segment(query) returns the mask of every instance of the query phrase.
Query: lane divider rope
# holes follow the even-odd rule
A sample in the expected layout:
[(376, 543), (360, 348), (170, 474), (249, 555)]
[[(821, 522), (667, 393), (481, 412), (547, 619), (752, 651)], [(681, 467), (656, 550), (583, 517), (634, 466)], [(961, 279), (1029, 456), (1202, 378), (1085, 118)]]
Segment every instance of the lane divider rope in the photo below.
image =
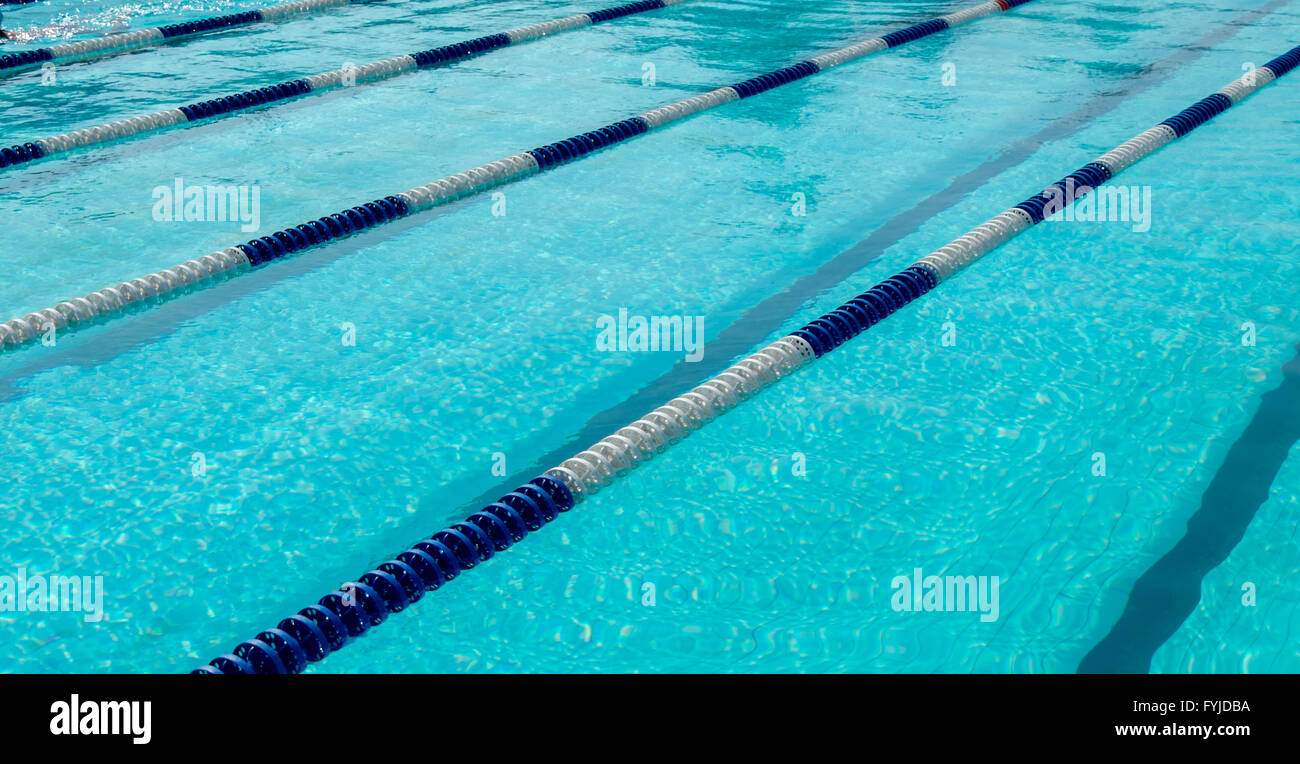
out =
[[(0, 324), (0, 351), (25, 346), (52, 329), (60, 331), (111, 318), (123, 309), (157, 303), (211, 279), (232, 277), (297, 252), (538, 173), (704, 111), (778, 87), (825, 70), (906, 43), (950, 27), (1007, 10), (1031, 0), (994, 0), (933, 20), (826, 53), (803, 62), (729, 86), (723, 87), (557, 142), (501, 159), (397, 194), (378, 199), (185, 262), (181, 264), (87, 294)], [(641, 5), (636, 3), (609, 11), (615, 12)]]
[[(1041, 194), (1036, 194), (791, 334), (772, 343), (709, 380), (596, 443), (460, 523), (430, 537), (335, 592), (191, 673), (295, 673), (400, 611), (460, 573), (505, 550), (556, 517), (780, 379), (787, 377), (916, 299), (996, 247), (1042, 220)], [(1044, 193), (1062, 193), (1073, 183), (1076, 195), (1093, 189), (1091, 181), (1111, 177), (1174, 140), (1180, 138), (1300, 64), (1300, 47), (1295, 48), (1112, 150), (1047, 188)]]
[(126, 32), (113, 33), (96, 38), (59, 44), (0, 56), (0, 76), (18, 73), (41, 65), (46, 62), (61, 63), (82, 62), (113, 56), (170, 41), (198, 36), (226, 29), (279, 20), (330, 8), (351, 4), (360, 0), (302, 0), (248, 11)]
[(643, 0), (629, 4), (571, 16), (366, 64), (350, 69), (336, 70), (211, 99), (175, 108), (99, 125), (0, 149), (0, 168), (24, 164), (54, 155), (159, 131), (175, 126), (224, 116), (310, 94), (327, 92), (350, 84), (374, 82), (414, 71), (442, 66), (515, 44), (536, 40), (553, 34), (678, 4), (686, 0)]
[[(776, 341), (684, 395), (655, 410), (458, 523), (427, 538), (340, 588), (192, 672), (199, 673), (276, 674), (301, 672), (310, 662), (318, 661), (465, 571), (511, 547), (584, 499), (768, 385), (811, 362), (817, 355), (811, 343), (793, 334)], [(657, 126), (703, 109), (704, 105), (745, 98), (819, 71), (824, 66), (815, 59), (725, 88), (731, 95), (718, 101), (713, 92), (510, 158), (497, 170), (505, 175), (466, 176), (463, 182), (425, 187), (402, 199), (411, 208), (464, 192), (474, 183), (492, 183), (511, 173), (535, 172), (646, 131), (651, 123)], [(924, 36), (947, 26), (918, 25), (870, 42), (818, 57), (831, 66)], [(982, 14), (965, 13), (963, 21), (1004, 10), (1005, 3), (991, 2), (977, 7), (989, 11)], [(264, 255), (253, 250), (249, 260)]]

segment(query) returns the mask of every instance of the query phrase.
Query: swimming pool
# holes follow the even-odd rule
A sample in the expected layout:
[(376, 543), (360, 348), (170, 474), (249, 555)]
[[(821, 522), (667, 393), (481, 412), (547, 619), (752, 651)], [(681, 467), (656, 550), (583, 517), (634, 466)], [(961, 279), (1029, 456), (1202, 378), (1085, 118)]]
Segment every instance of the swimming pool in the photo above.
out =
[[(1042, 0), (693, 118), (565, 167), (327, 246), (95, 328), (0, 356), (5, 574), (104, 576), (104, 620), (88, 623), (80, 613), (3, 613), (6, 671), (187, 671), (422, 537), (829, 309), (1054, 179), (1291, 46), (1298, 12), (1289, 2), (1110, 6)], [(1178, 543), (1229, 454), (1296, 353), (1294, 131), (1300, 111), (1291, 78), (1126, 172), (1122, 182), (1151, 189), (1149, 231), (1127, 221), (1042, 224), (861, 338), (704, 429), (506, 553), (309, 671), (685, 671), (1072, 672), (1115, 627), (1137, 580)], [(239, 222), (157, 221), (155, 190), (176, 184), (257, 186), (263, 233), (425, 182), (971, 4), (689, 2), (430, 70), (0, 173), (0, 304), (13, 316), (249, 238)], [(52, 86), (33, 73), (1, 84), (7, 144), (586, 11), (590, 4), (410, 2), (361, 5), (58, 70)], [(1297, 459), (1292, 446), (1241, 540), (1201, 584), (1196, 608), (1152, 654), (1150, 671), (1297, 671)], [(1000, 577), (998, 615), (894, 610), (892, 580), (924, 573)], [(619, 314), (703, 317), (704, 353), (602, 351), (598, 320)], [(131, 4), (133, 27), (244, 11), (256, 3)], [(65, 11), (55, 2), (6, 11), (41, 24)], [(101, 19), (126, 6), (87, 3), (79, 13)], [(1132, 628), (1158, 632), (1155, 613)]]

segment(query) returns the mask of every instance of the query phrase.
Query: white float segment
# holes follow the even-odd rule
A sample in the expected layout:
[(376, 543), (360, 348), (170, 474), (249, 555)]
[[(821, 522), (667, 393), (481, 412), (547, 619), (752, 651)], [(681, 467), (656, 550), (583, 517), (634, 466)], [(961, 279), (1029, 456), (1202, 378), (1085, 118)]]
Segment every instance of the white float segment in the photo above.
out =
[(539, 171), (538, 163), (531, 153), (523, 152), (518, 154), (459, 173), (395, 195), (405, 199), (412, 212), (424, 211), (438, 205), (479, 192), (487, 188), (528, 176)]
[(591, 24), (591, 18), (584, 13), (555, 20), (534, 24), (505, 32), (512, 44), (520, 42), (536, 40), (549, 35)]
[(167, 294), (183, 287), (248, 265), (248, 259), (238, 247), (231, 247), (160, 271), (60, 303), (54, 307), (35, 312), (0, 325), (0, 347), (17, 346), (40, 336), (52, 327), (62, 329), (72, 324), (89, 321), (100, 315), (116, 311), (148, 298)]
[(800, 337), (789, 335), (756, 352), (685, 394), (670, 401), (544, 473), (563, 482), (572, 493), (576, 504), (701, 427), (773, 383), (793, 373), (814, 359), (814, 349)]
[(915, 265), (926, 267), (937, 275), (938, 280), (942, 281), (999, 246), (1032, 226), (1032, 219), (1029, 214), (1019, 208), (1012, 208), (998, 215), (918, 261)]
[(638, 115), (651, 129), (739, 99), (737, 92), (729, 85), (649, 111)]
[(418, 64), (415, 58), (409, 54), (358, 66), (351, 69), (340, 69), (303, 78), (310, 84), (312, 92), (325, 91), (342, 85), (350, 75), (354, 83), (375, 81), (418, 69)]
[(1002, 8), (995, 2), (991, 1), (986, 3), (939, 17), (948, 23), (949, 28), (975, 20), (1002, 12)]
[(188, 121), (185, 116), (178, 108), (162, 111), (83, 129), (35, 141), (49, 155), (85, 146), (107, 142), (116, 139), (158, 130)]
[(1262, 66), (1254, 69), (1218, 91), (1217, 92), (1226, 96), (1235, 104), (1247, 97), (1260, 88), (1274, 81), (1276, 76), (1268, 66)]
[(296, 2), (271, 6), (259, 9), (251, 9), (260, 11), (264, 21), (277, 20), (321, 9), (349, 4), (352, 0), (303, 0), (300, 2)]
[(150, 28), (130, 32), (116, 33), (93, 39), (57, 44), (47, 48), (55, 62), (82, 60), (97, 57), (102, 53), (124, 51), (151, 45), (165, 38), (160, 28)]
[(888, 44), (884, 39), (877, 37), (823, 54), (809, 59), (818, 66), (819, 70), (825, 70), (888, 49)]
[(1139, 160), (1153, 153), (1176, 139), (1177, 135), (1171, 126), (1161, 124), (1144, 131), (1128, 141), (1102, 155), (1094, 160), (1107, 166), (1111, 171), (1112, 175), (1117, 174)]

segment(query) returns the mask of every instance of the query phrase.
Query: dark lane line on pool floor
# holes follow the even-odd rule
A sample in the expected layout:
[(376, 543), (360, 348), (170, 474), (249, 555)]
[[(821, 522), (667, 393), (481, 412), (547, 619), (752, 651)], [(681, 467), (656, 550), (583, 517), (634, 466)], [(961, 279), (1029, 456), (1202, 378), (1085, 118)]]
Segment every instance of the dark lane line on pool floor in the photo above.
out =
[[(750, 351), (797, 313), (803, 304), (839, 284), (881, 256), (887, 248), (919, 229), (924, 223), (948, 209), (998, 175), (1022, 163), (1046, 143), (1067, 138), (1120, 105), (1128, 97), (1140, 94), (1159, 84), (1184, 65), (1199, 58), (1216, 45), (1235, 36), (1243, 28), (1258, 21), (1294, 0), (1275, 0), (1243, 14), (1162, 59), (1124, 78), (1132, 81), (1116, 89), (1100, 92), (1074, 111), (1053, 121), (1034, 135), (1018, 140), (996, 157), (963, 174), (941, 190), (885, 222), (864, 239), (745, 312), (705, 345), (703, 358), (696, 362), (679, 361), (676, 365), (617, 404), (591, 417), (580, 430), (512, 478), (522, 483), (546, 466), (567, 458), (577, 447), (594, 441), (638, 418), (643, 412), (729, 367), (737, 357)], [(464, 505), (478, 507), (496, 500), (497, 487)], [(887, 209), (901, 207), (910, 202), (903, 191), (880, 206)]]
[(1283, 367), (1283, 381), (1278, 387), (1264, 394), (1254, 417), (1230, 449), (1203, 496), (1200, 508), (1187, 520), (1187, 532), (1171, 550), (1153, 564), (1135, 583), (1122, 614), (1109, 633), (1080, 661), (1078, 673), (1148, 673), (1155, 652), (1178, 630), (1200, 603), (1202, 581), (1209, 572), (1223, 563), (1241, 540), (1257, 511), (1269, 498), (1271, 487), (1291, 449), (1300, 441), (1300, 344), (1296, 346), (1297, 356)]

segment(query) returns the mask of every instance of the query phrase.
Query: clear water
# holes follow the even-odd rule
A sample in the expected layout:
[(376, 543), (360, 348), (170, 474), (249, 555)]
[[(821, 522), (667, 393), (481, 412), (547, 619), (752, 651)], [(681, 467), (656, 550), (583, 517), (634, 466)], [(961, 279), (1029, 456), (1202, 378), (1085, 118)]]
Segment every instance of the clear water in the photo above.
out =
[[(595, 317), (618, 312), (703, 315), (709, 337), (893, 218), (1090, 99), (1152, 75), (1144, 68), (1262, 4), (1258, 1), (1095, 4), (1041, 1), (715, 111), (505, 189), (505, 217), (487, 195), (296, 258), (96, 329), (0, 358), (0, 574), (104, 575), (106, 620), (88, 624), (76, 613), (0, 613), (0, 671), (188, 671), (472, 509), (474, 497), (511, 488), (491, 470), (500, 451), (511, 474), (531, 469), (601, 412), (670, 370), (678, 354), (597, 352)], [(1115, 622), (1137, 577), (1179, 539), (1209, 480), (1300, 340), (1295, 173), (1300, 77), (1284, 80), (1120, 177), (1153, 190), (1151, 231), (1116, 223), (1040, 225), (880, 326), (716, 422), (578, 509), (309, 670), (328, 672), (465, 671), (1072, 671)], [(156, 223), (151, 190), (174, 182), (260, 185), (263, 233), (401, 190), (970, 3), (698, 1), (501, 51), (463, 63), (0, 174), (0, 305), (8, 318), (247, 239), (235, 223)], [(593, 3), (404, 1), (355, 7), (59, 70), (55, 88), (29, 76), (0, 85), (6, 144), (579, 12)], [(991, 177), (770, 331), (776, 338), (1094, 157), (1293, 45), (1300, 5), (1292, 3), (1187, 62), (1155, 86)], [(1300, 457), (1293, 453), (1242, 543), (1204, 582), (1199, 609), (1156, 654), (1153, 671), (1298, 671)], [(930, 573), (1001, 576), (1000, 615), (894, 612), (889, 581), (918, 567)], [(11, 28), (68, 15), (97, 23), (125, 8), (134, 28), (249, 8), (256, 3), (54, 3), (5, 10)], [(1242, 608), (1241, 581), (1258, 584), (1259, 606)], [(806, 194), (807, 216), (791, 215), (792, 194)], [(1241, 345), (1245, 321), (1257, 325), (1257, 345)], [(1107, 476), (1093, 476), (1094, 453), (1106, 454)], [(343, 323), (356, 325), (356, 346), (341, 343)], [(657, 85), (642, 86), (644, 63), (655, 64)], [(641, 604), (644, 583), (656, 585), (657, 604)], [(806, 458), (807, 476), (792, 475), (793, 454)], [(209, 465), (205, 477), (191, 474), (195, 452)], [(955, 64), (956, 85), (943, 86), (944, 63)]]

